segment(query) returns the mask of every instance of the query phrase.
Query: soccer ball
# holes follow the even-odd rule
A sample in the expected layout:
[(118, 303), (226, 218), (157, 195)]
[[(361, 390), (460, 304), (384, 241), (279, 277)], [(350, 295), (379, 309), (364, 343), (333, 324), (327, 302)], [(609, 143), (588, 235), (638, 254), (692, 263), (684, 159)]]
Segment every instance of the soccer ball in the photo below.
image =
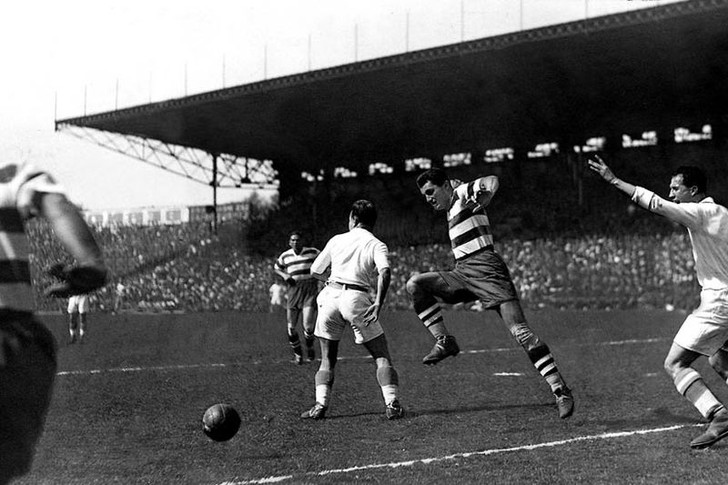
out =
[(226, 441), (231, 439), (238, 431), (240, 427), (241, 421), (240, 415), (231, 405), (223, 403), (219, 403), (209, 407), (205, 412), (202, 419), (203, 427), (203, 432), (211, 439), (215, 441)]

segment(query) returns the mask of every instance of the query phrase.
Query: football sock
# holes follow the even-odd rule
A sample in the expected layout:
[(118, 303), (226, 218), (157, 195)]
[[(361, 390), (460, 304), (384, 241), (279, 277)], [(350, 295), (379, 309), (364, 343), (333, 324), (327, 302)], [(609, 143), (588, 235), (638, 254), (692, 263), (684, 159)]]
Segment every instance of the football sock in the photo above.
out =
[(527, 350), (527, 354), (537, 371), (542, 375), (549, 385), (552, 392), (567, 386), (559, 372), (553, 356), (551, 355), (550, 350), (546, 344), (540, 343), (537, 347)]
[(331, 391), (334, 380), (334, 375), (333, 371), (323, 370), (318, 370), (315, 375), (315, 388), (316, 402), (328, 407)]
[(415, 304), (415, 310), (417, 313), (418, 317), (435, 338), (449, 334), (445, 326), (440, 305), (435, 300), (434, 304), (424, 306), (423, 309), (420, 304)]
[(383, 366), (377, 368), (376, 374), (377, 380), (381, 388), (384, 400), (387, 405), (393, 402), (398, 396), (398, 374), (393, 366)]
[(293, 352), (297, 356), (302, 356), (302, 352), (300, 340), (298, 333), (294, 330), (293, 334), (289, 333), (288, 336), (289, 343)]
[(678, 371), (674, 379), (675, 388), (696, 407), (703, 417), (710, 419), (714, 413), (724, 406), (722, 405), (707, 387), (699, 373), (695, 370), (691, 368), (685, 368)]

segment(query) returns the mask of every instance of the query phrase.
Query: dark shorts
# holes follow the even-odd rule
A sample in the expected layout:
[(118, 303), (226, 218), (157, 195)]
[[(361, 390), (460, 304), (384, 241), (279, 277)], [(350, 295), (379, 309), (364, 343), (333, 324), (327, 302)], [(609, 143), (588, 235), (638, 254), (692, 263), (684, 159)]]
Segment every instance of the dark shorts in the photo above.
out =
[(301, 309), (307, 307), (316, 307), (316, 300), (319, 290), (318, 280), (312, 279), (310, 280), (299, 281), (294, 285), (289, 287), (287, 299), (287, 309)]
[[(30, 313), (0, 310), (0, 336), (2, 340), (5, 362), (0, 364), (0, 482), (11, 477), (21, 475), (28, 472), (32, 462), (35, 446), (41, 435), (51, 398), (56, 369), (56, 343), (50, 331), (42, 324), (34, 319)], [(7, 343), (12, 343), (9, 349)]]
[(495, 251), (487, 249), (465, 259), (457, 262), (455, 268), (450, 271), (437, 272), (449, 286), (452, 291), (451, 298), (446, 299), (446, 303), (463, 303), (478, 300), (482, 302), (485, 308), (489, 308), (497, 306), (508, 301), (520, 300), (508, 269), (504, 261)]

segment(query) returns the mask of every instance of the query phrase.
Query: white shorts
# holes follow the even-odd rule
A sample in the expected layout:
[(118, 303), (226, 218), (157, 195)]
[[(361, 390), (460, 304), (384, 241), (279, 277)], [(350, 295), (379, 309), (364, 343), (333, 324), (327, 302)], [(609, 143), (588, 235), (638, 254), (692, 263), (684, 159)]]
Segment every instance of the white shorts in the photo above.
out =
[(67, 312), (69, 313), (73, 313), (77, 311), (79, 313), (86, 313), (88, 309), (88, 295), (76, 295), (69, 298)]
[(702, 289), (700, 296), (700, 305), (686, 319), (675, 336), (674, 342), (684, 348), (709, 357), (722, 348), (728, 351), (728, 289), (717, 290), (709, 289)]
[(347, 324), (351, 326), (354, 334), (356, 344), (362, 344), (376, 338), (384, 333), (379, 319), (366, 326), (362, 323), (363, 313), (374, 303), (368, 293), (351, 289), (337, 289), (327, 286), (317, 296), (318, 312), (315, 330), (315, 336), (334, 341), (340, 341)]

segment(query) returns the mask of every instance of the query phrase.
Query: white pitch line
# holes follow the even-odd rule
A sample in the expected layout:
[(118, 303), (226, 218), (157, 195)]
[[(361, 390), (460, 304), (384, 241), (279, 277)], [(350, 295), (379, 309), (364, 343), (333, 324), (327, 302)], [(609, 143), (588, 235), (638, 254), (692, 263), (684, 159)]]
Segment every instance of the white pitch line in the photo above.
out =
[[(62, 371), (57, 372), (56, 376), (96, 375), (106, 373), (128, 373), (148, 371), (167, 371), (197, 369), (234, 367), (242, 365), (247, 363), (238, 362), (227, 364), (194, 364), (144, 367), (123, 367), (104, 369), (78, 370)], [(656, 343), (666, 340), (661, 338), (650, 338), (648, 339), (635, 339), (616, 341), (604, 342), (596, 344), (591, 343), (586, 345), (605, 345), (609, 346)], [(467, 350), (462, 352), (462, 354), (475, 354), (507, 352), (520, 350), (520, 347), (508, 347), (506, 348), (483, 349)], [(370, 359), (370, 356), (353, 356), (351, 357), (339, 357), (339, 361), (354, 360), (363, 360)], [(286, 360), (277, 360), (269, 363), (278, 364), (291, 362)], [(256, 366), (265, 363), (261, 361), (254, 361), (249, 363)]]
[(408, 467), (418, 464), (429, 464), (457, 459), (533, 450), (543, 448), (555, 447), (579, 442), (601, 440), (672, 431), (689, 427), (702, 426), (700, 424), (692, 425), (676, 425), (667, 427), (628, 431), (606, 433), (598, 435), (583, 436), (561, 440), (507, 448), (499, 448), (473, 452), (464, 452), (445, 456), (406, 461), (365, 465), (339, 469), (324, 470), (317, 472), (309, 472), (297, 475), (290, 475), (274, 476), (251, 480), (223, 482), (219, 485), (245, 485), (277, 483), (296, 478), (315, 477), (388, 468)]

